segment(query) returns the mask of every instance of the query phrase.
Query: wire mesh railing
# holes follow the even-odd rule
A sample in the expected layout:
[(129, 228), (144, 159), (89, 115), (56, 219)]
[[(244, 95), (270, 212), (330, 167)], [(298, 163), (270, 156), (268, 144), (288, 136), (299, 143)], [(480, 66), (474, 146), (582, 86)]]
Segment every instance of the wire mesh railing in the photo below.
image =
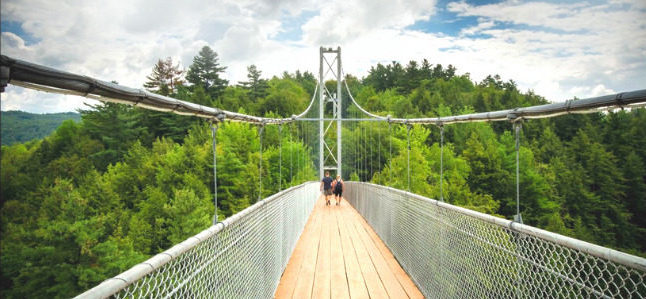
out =
[(285, 190), (269, 197), (238, 213), (160, 254), (108, 280), (80, 295), (76, 298), (104, 298), (108, 297), (123, 298), (271, 298), (316, 201), (319, 195), (318, 183), (309, 182)]
[(646, 259), (624, 253), (507, 220), (458, 207), (400, 190), (368, 183), (348, 182), (345, 194), (346, 198), (368, 222), (388, 247), (427, 298), (498, 298), (503, 297), (530, 298), (588, 298), (593, 297), (646, 298)]

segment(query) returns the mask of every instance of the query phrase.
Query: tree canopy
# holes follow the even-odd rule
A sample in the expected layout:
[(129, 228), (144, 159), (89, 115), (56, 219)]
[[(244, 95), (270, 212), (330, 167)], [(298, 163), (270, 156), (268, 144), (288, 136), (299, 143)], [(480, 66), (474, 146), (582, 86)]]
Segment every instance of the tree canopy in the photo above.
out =
[[(218, 188), (213, 191), (212, 150), (209, 124), (200, 119), (139, 109), (117, 104), (99, 104), (80, 111), (82, 122), (65, 121), (47, 138), (2, 147), (0, 175), (0, 227), (1, 296), (6, 298), (71, 297), (210, 226), (215, 190), (219, 194), (217, 207), (220, 221), (282, 188), (317, 179), (314, 160), (318, 130), (300, 123), (283, 126), (281, 134), (275, 126), (265, 127), (262, 157), (262, 195), (258, 187), (260, 146), (257, 126), (234, 122), (221, 124), (217, 132)], [(523, 122), (520, 152), (520, 209), (526, 224), (642, 256), (646, 251), (646, 161), (646, 109), (566, 116)], [(502, 122), (446, 125), (443, 153), (443, 176), (440, 180), (440, 132), (435, 126), (415, 125), (411, 131), (411, 191), (428, 197), (440, 198), (440, 181), (446, 202), (511, 220), (516, 211), (515, 190), (515, 142), (511, 124)], [(456, 68), (424, 61), (375, 65), (363, 80), (347, 74), (345, 80), (358, 103), (373, 113), (403, 117), (430, 117), (498, 110), (548, 103), (533, 91), (521, 92), (513, 80), (503, 81), (498, 74), (475, 83), (468, 74), (458, 74)], [(220, 66), (216, 52), (205, 46), (196, 56), (186, 75), (170, 58), (156, 62), (145, 88), (186, 101), (259, 116), (288, 117), (306, 109), (317, 82), (312, 73), (298, 71), (267, 79), (262, 78), (262, 72), (252, 64), (248, 69), (248, 81), (232, 86), (220, 77), (226, 67)], [(343, 127), (345, 179), (368, 181), (407, 190), (407, 127), (379, 122), (366, 122)]]
[(221, 78), (220, 76), (226, 69), (226, 67), (220, 66), (219, 61), (218, 54), (208, 46), (204, 46), (200, 51), (197, 56), (194, 57), (193, 61), (186, 74), (186, 80), (195, 86), (199, 86), (214, 99), (220, 96), (228, 84), (227, 80)]

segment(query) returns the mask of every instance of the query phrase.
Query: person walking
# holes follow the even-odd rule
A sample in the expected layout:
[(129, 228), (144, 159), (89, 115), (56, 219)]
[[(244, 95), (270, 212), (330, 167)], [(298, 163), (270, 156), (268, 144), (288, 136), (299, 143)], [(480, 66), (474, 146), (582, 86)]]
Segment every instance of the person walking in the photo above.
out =
[(340, 175), (337, 175), (335, 182), (332, 184), (334, 185), (333, 192), (335, 197), (336, 205), (340, 205), (342, 199), (342, 195), (344, 190), (344, 183), (342, 180)]
[(330, 176), (329, 171), (325, 171), (325, 177), (323, 178), (321, 182), (320, 189), (324, 194), (325, 195), (326, 205), (330, 206), (330, 198), (329, 198), (332, 194), (332, 184), (333, 180)]

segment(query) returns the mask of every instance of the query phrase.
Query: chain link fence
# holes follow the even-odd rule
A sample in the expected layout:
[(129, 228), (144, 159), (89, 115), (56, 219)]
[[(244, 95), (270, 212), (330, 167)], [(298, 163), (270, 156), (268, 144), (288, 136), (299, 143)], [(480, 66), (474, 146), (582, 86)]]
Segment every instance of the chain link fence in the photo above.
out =
[(367, 183), (347, 182), (346, 197), (378, 234), (427, 298), (601, 298), (646, 298), (646, 259), (627, 254), (525, 225), (462, 208), (396, 189)]
[(318, 183), (310, 182), (285, 190), (257, 203), (162, 253), (99, 285), (76, 298), (169, 298), (271, 298), (276, 288), (309, 216), (320, 193)]

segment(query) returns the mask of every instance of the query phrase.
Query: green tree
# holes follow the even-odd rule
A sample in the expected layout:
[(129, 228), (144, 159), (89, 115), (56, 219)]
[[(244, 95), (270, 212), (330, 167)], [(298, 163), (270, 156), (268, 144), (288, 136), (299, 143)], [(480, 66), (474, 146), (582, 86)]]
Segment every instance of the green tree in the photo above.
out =
[(274, 78), (269, 81), (269, 86), (268, 95), (262, 100), (261, 100), (257, 109), (258, 113), (263, 115), (270, 112), (274, 112), (281, 117), (289, 117), (292, 115), (297, 114), (305, 110), (310, 99), (310, 95), (307, 94), (304, 89), (291, 79), (280, 79)]
[(222, 78), (221, 75), (226, 69), (226, 67), (220, 66), (219, 61), (218, 54), (208, 46), (204, 46), (197, 55), (193, 58), (193, 62), (189, 68), (186, 77), (187, 81), (195, 86), (200, 86), (214, 99), (219, 97), (227, 86), (228, 81)]
[(132, 108), (126, 105), (111, 103), (103, 103), (95, 105), (88, 105), (91, 109), (80, 111), (84, 123), (83, 127), (90, 137), (97, 140), (100, 140), (103, 146), (103, 150), (93, 154), (91, 157), (96, 168), (104, 171), (108, 165), (120, 161), (132, 144), (142, 137), (145, 131), (145, 127), (141, 127)]
[(260, 78), (262, 73), (255, 65), (251, 65), (247, 67), (248, 73), (247, 75), (248, 81), (240, 82), (240, 84), (244, 89), (248, 91), (249, 97), (253, 103), (257, 103), (259, 99), (263, 98), (267, 95), (267, 91), (268, 85), (267, 80)]
[(82, 119), (79, 114), (74, 112), (38, 114), (29, 113), (21, 111), (0, 111), (0, 132), (2, 145), (9, 145), (19, 143), (24, 143), (36, 139), (41, 139), (52, 134), (61, 123), (65, 120), (72, 119), (78, 122)]

